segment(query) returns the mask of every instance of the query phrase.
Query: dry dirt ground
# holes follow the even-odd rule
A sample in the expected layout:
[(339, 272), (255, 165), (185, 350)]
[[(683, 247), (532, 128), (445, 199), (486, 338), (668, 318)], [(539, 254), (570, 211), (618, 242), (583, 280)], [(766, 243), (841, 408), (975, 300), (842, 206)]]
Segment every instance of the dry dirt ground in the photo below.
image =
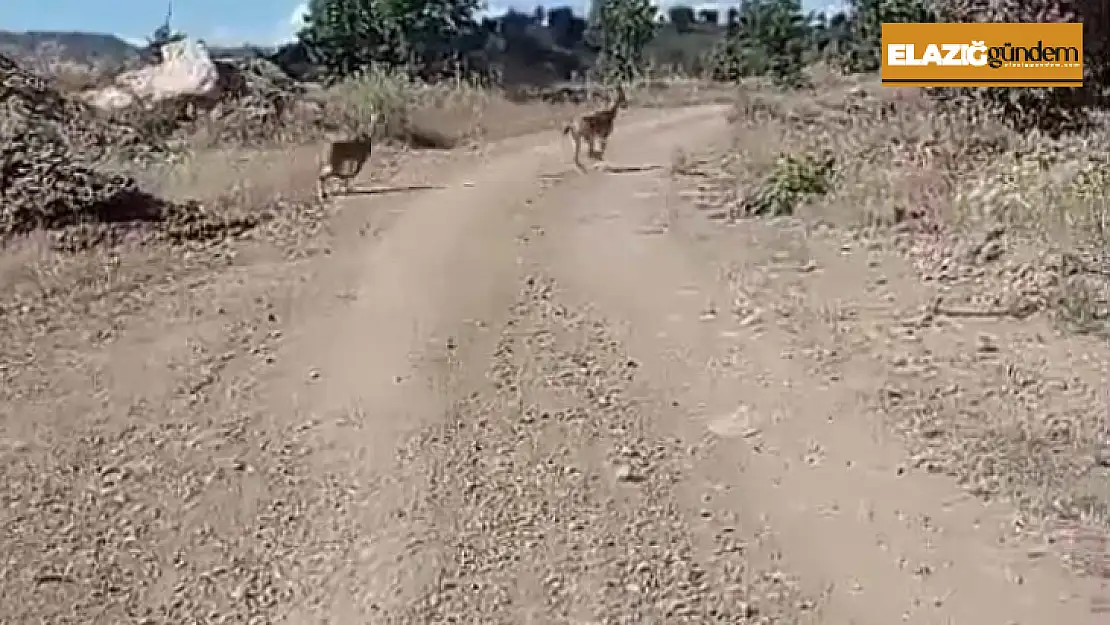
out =
[[(630, 113), (613, 138), (610, 169), (577, 174), (568, 165), (568, 148), (554, 132), (507, 140), (473, 155), (416, 158), (394, 176), (397, 183), (441, 183), (446, 189), (342, 198), (327, 218), (328, 242), (311, 255), (238, 257), (179, 282), (150, 282), (126, 319), (87, 303), (85, 326), (70, 331), (46, 317), (26, 336), (21, 360), (2, 363), (4, 402), (0, 407), (0, 521), (3, 555), (0, 623), (432, 623), (575, 624), (661, 623), (984, 624), (1105, 623), (1110, 605), (1106, 579), (1066, 571), (1063, 547), (1030, 539), (1006, 502), (987, 503), (912, 459), (882, 401), (928, 378), (971, 390), (1015, 359), (1026, 359), (1063, 382), (1051, 401), (1095, 411), (1105, 347), (1058, 337), (1047, 329), (985, 320), (927, 324), (917, 314), (932, 295), (905, 260), (881, 246), (798, 221), (713, 224), (691, 205), (669, 172), (674, 151), (709, 147), (729, 136), (724, 106)], [(975, 406), (1007, 406), (1023, 398), (971, 396)]]

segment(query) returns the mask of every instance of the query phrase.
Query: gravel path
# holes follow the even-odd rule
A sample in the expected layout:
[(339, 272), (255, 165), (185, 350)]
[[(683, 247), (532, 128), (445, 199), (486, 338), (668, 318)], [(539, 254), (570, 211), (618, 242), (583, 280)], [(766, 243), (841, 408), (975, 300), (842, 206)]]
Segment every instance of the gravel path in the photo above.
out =
[(43, 346), (35, 376), (9, 376), (8, 406), (0, 410), (0, 523), (5, 556), (0, 623), (489, 623), (508, 624), (791, 623), (1096, 623), (1101, 581), (1066, 575), (1053, 557), (1031, 557), (1031, 546), (1003, 537), (1009, 510), (973, 500), (947, 478), (910, 470), (902, 440), (889, 435), (873, 402), (897, 343), (900, 314), (928, 297), (901, 262), (799, 224), (712, 226), (682, 199), (668, 172), (673, 152), (722, 142), (729, 135), (722, 107), (631, 114), (612, 141), (612, 172), (573, 173), (565, 147), (551, 132), (506, 142), (473, 159), (425, 172), (448, 189), (407, 196), (363, 196), (341, 200), (333, 252), (290, 265), (261, 265), (176, 290), (177, 310), (119, 330), (124, 338), (94, 350)]

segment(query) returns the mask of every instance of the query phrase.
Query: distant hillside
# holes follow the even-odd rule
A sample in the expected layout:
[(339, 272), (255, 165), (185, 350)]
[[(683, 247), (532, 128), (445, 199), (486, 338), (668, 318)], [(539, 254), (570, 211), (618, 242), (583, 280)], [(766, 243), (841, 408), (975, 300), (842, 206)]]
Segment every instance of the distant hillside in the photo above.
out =
[(123, 64), (138, 57), (138, 48), (113, 35), (96, 33), (45, 31), (13, 32), (8, 31), (0, 31), (0, 52), (18, 58), (34, 58), (97, 64)]

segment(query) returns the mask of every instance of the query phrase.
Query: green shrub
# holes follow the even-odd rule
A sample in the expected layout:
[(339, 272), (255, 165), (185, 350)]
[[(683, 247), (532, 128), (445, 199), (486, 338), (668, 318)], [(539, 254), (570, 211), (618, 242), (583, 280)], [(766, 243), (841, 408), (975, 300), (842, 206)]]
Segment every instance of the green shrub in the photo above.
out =
[(744, 0), (740, 5), (737, 24), (711, 54), (712, 75), (715, 80), (735, 81), (748, 76), (767, 76), (781, 86), (796, 87), (803, 83), (805, 60), (811, 41), (811, 29), (803, 12), (800, 0)]
[(741, 204), (740, 213), (746, 216), (779, 216), (792, 215), (803, 202), (815, 197), (823, 196), (830, 191), (835, 170), (835, 157), (830, 153), (824, 153), (819, 155), (807, 154), (800, 156), (789, 154), (783, 154), (778, 157), (771, 171), (752, 193), (747, 196)]

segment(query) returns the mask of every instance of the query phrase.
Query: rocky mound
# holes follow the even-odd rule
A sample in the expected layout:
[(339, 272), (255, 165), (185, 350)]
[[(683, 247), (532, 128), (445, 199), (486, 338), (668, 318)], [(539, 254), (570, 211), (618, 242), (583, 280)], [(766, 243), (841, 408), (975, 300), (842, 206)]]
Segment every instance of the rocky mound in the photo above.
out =
[(291, 77), (275, 64), (263, 58), (244, 59), (217, 59), (215, 63), (226, 86), (221, 97), (209, 114), (209, 119), (220, 120), (221, 139), (250, 143), (265, 139), (274, 140), (275, 133), (300, 124), (317, 125), (323, 122), (323, 107), (307, 98), (305, 85)]
[(146, 129), (157, 136), (184, 138), (204, 130), (215, 143), (253, 144), (290, 138), (283, 135), (320, 126), (324, 118), (322, 106), (305, 97), (307, 90), (304, 84), (291, 77), (278, 66), (265, 58), (210, 58), (202, 43), (184, 40), (163, 46), (163, 61), (118, 75), (111, 86), (87, 92), (82, 96), (125, 123)]
[(134, 127), (107, 119), (82, 102), (68, 98), (59, 93), (48, 80), (22, 68), (9, 57), (0, 54), (0, 105), (3, 109), (3, 120), (34, 118), (36, 126), (49, 130), (51, 134), (63, 140), (69, 149), (79, 153), (88, 161), (99, 161), (110, 150), (132, 157), (166, 151), (165, 145), (155, 137), (143, 133)]
[(214, 234), (213, 228), (197, 226), (206, 219), (202, 207), (194, 204), (182, 205), (155, 197), (141, 190), (133, 178), (103, 171), (96, 164), (112, 150), (131, 147), (150, 146), (140, 135), (127, 127), (101, 120), (85, 106), (61, 95), (40, 77), (22, 69), (9, 58), (0, 56), (0, 240), (36, 230), (48, 230), (61, 235), (56, 240), (68, 248), (83, 247), (103, 241), (105, 235), (134, 230), (138, 226), (156, 223), (172, 238), (207, 237)]

